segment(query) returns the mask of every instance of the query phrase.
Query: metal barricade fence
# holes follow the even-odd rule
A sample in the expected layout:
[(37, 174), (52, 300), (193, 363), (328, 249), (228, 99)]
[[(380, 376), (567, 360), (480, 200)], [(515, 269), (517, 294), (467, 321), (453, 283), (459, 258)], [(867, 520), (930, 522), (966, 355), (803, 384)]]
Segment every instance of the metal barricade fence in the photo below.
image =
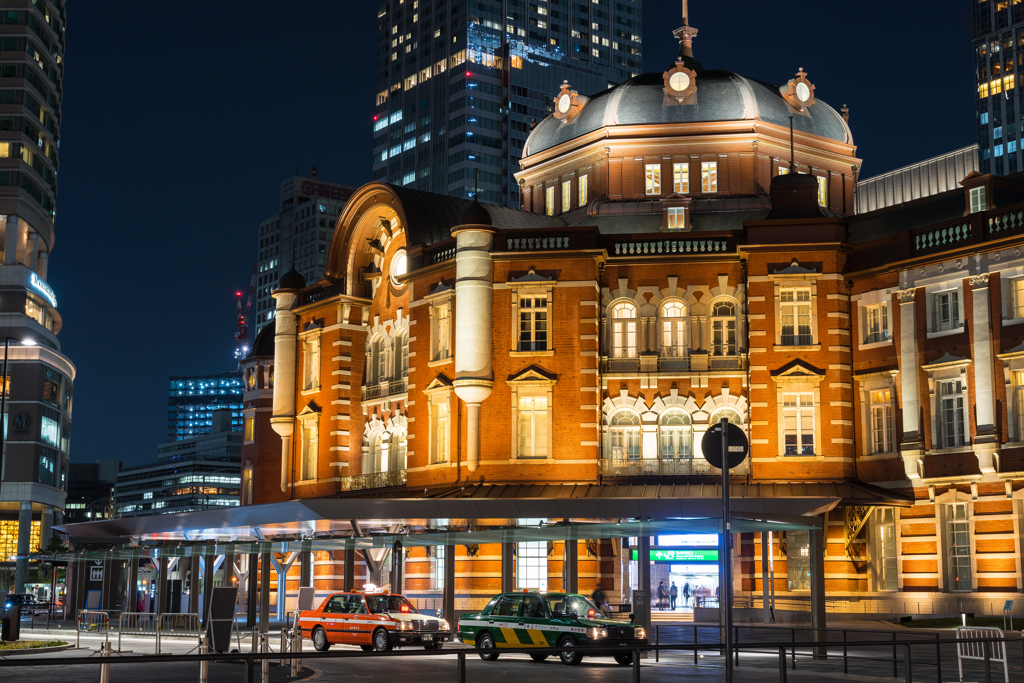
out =
[(83, 632), (89, 633), (104, 634), (105, 641), (109, 641), (109, 614), (104, 611), (95, 611), (83, 610), (78, 612), (76, 620), (76, 648), (80, 646), (80, 634)]
[(956, 631), (957, 645), (957, 660), (960, 677), (960, 681), (964, 681), (963, 668), (963, 660), (968, 659), (985, 661), (986, 671), (986, 678), (990, 680), (990, 668), (992, 662), (1000, 662), (1003, 666), (1005, 683), (1009, 683), (1009, 668), (1003, 630), (998, 628), (988, 627), (958, 627)]
[(197, 637), (201, 635), (199, 615), (194, 613), (167, 613), (159, 615), (151, 613), (122, 613), (119, 620), (118, 631), (118, 651), (121, 651), (121, 635), (142, 636), (155, 636), (156, 653), (160, 653), (160, 641), (162, 637)]

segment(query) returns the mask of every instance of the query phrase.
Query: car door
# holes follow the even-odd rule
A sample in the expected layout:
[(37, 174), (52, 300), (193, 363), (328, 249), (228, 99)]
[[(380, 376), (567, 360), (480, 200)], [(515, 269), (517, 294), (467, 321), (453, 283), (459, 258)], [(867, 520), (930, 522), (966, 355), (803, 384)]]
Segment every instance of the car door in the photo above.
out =
[(332, 596), (328, 600), (323, 609), (321, 615), (320, 622), (326, 633), (328, 642), (332, 644), (338, 644), (343, 642), (344, 624), (344, 602), (345, 596), (339, 594)]
[(526, 647), (543, 647), (554, 646), (558, 642), (549, 642), (549, 635), (554, 632), (549, 631), (550, 619), (545, 602), (539, 594), (526, 594), (523, 598), (520, 617), (515, 632), (520, 645)]
[(371, 616), (368, 612), (363, 595), (352, 594), (347, 596), (346, 610), (348, 614), (345, 644), (360, 645), (371, 645), (372, 625)]
[(514, 630), (519, 627), (520, 610), (523, 599), (522, 594), (505, 594), (501, 599), (492, 614), (493, 618), (488, 620), (489, 625), (493, 626), (492, 631), (497, 647), (520, 647), (520, 642)]

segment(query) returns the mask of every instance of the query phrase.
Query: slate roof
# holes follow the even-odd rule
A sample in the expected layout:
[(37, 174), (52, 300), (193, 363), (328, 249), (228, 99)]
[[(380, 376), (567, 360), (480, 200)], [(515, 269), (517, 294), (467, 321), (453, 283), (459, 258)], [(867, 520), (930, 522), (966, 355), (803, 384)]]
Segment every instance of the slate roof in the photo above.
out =
[[(524, 156), (529, 156), (585, 135), (606, 126), (710, 122), (714, 121), (759, 120), (788, 127), (789, 116), (796, 111), (783, 99), (778, 86), (720, 70), (702, 70), (697, 73), (697, 104), (664, 105), (663, 76), (660, 72), (642, 74), (604, 92), (592, 96), (577, 116), (567, 124), (551, 115), (537, 125), (527, 142)], [(850, 144), (854, 143), (847, 124), (838, 113), (823, 101), (817, 100), (805, 113), (794, 115), (794, 126), (796, 130)]]

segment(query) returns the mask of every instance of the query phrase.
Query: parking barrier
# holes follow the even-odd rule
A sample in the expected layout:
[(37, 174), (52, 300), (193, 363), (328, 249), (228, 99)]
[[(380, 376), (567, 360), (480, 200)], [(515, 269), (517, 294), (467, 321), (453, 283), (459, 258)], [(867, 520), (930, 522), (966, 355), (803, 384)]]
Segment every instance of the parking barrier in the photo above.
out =
[(83, 610), (78, 612), (76, 620), (76, 648), (80, 647), (80, 635), (82, 632), (95, 633), (102, 633), (105, 637), (105, 642), (109, 642), (109, 614), (104, 611), (95, 611)]
[(1001, 629), (992, 627), (958, 627), (956, 632), (957, 642), (957, 657), (960, 682), (964, 680), (962, 663), (964, 659), (979, 660), (984, 662), (986, 683), (991, 683), (991, 665), (993, 661), (1002, 663), (1005, 683), (1009, 683), (1007, 655), (1004, 634)]
[(199, 638), (202, 634), (200, 628), (199, 615), (194, 613), (168, 613), (162, 614), (127, 612), (121, 614), (118, 623), (118, 651), (121, 651), (121, 635), (148, 636), (155, 636), (155, 651), (158, 655), (161, 651), (161, 638), (166, 636), (177, 637), (192, 637)]

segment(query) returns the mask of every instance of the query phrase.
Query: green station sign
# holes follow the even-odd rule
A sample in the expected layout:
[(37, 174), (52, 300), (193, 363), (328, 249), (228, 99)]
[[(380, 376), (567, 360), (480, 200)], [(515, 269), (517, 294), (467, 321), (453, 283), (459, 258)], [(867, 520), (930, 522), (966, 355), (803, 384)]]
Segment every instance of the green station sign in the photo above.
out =
[[(719, 550), (715, 548), (660, 548), (650, 550), (650, 560), (658, 562), (719, 562)], [(632, 561), (638, 561), (638, 550), (634, 548), (632, 551)]]

